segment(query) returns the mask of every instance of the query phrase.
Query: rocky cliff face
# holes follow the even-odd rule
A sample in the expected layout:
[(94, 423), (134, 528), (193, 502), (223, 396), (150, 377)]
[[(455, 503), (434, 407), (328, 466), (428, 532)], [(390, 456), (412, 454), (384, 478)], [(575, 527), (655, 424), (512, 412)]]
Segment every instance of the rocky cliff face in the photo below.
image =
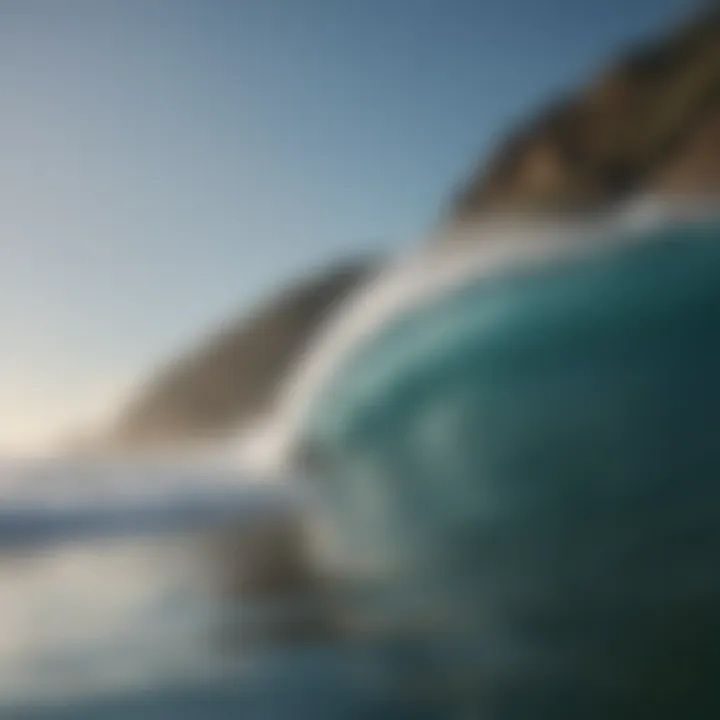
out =
[(664, 166), (659, 168), (649, 184), (649, 188), (662, 194), (695, 197), (709, 194), (714, 195), (720, 187), (720, 100), (701, 120), (695, 129), (685, 137), (678, 151)]
[(675, 33), (636, 49), (583, 88), (556, 103), (511, 136), (499, 149), (487, 167), (480, 167), (457, 196), (450, 211), (454, 220), (465, 220), (486, 212), (560, 212), (593, 210), (637, 193), (654, 190), (670, 194), (706, 193), (720, 188), (720, 8), (716, 7)]

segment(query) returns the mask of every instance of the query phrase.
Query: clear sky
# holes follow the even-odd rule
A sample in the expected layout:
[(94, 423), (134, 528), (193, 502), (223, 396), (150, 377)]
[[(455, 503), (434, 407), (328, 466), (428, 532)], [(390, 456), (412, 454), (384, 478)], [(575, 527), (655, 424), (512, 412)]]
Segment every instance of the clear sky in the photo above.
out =
[(345, 255), (406, 243), (431, 224), (453, 188), (511, 124), (539, 102), (581, 80), (632, 39), (668, 25), (697, 3), (677, 0), (0, 0), (0, 387), (0, 452), (34, 450), (59, 433), (113, 408), (132, 380), (295, 274)]

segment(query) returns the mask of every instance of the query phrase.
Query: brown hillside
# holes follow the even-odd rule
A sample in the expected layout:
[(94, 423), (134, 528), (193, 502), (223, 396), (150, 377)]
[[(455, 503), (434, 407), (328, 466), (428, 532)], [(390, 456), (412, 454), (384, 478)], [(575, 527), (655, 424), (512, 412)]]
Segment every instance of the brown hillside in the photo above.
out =
[(452, 218), (464, 220), (483, 212), (551, 212), (595, 209), (646, 190), (710, 192), (719, 188), (720, 151), (718, 142), (720, 115), (720, 8), (716, 7), (677, 32), (636, 49), (587, 86), (552, 106), (517, 132), (502, 145), (487, 167), (481, 167), (470, 179), (453, 203)]

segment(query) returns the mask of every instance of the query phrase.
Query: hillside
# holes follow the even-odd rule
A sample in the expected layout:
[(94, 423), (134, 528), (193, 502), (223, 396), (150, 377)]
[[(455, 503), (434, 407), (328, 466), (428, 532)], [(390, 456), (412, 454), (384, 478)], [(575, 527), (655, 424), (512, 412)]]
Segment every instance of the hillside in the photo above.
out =
[(335, 268), (287, 289), (246, 317), (240, 318), (203, 342), (198, 348), (165, 367), (159, 368), (124, 409), (105, 443), (114, 448), (131, 449), (170, 445), (224, 433), (263, 413), (271, 404), (280, 379), (304, 346), (331, 306), (342, 299), (373, 267), (372, 262), (357, 262)]
[(467, 220), (486, 212), (560, 212), (594, 210), (639, 193), (654, 190), (676, 195), (704, 193), (720, 188), (720, 7), (715, 6), (705, 14), (667, 36), (638, 47), (584, 87), (551, 105), (514, 133), (499, 147), (489, 163), (476, 171), (453, 200), (449, 215), (454, 220)]

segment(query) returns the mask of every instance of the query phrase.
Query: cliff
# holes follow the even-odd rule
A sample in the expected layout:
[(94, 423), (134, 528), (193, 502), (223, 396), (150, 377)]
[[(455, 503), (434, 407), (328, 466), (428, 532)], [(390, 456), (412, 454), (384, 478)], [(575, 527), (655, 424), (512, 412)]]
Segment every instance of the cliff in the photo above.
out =
[(720, 7), (716, 6), (670, 35), (638, 47), (588, 84), (556, 102), (515, 132), (501, 145), (487, 166), (480, 167), (454, 198), (450, 211), (451, 219), (464, 221), (485, 213), (569, 212), (594, 210), (636, 194), (654, 190), (673, 195), (703, 194), (720, 189)]

